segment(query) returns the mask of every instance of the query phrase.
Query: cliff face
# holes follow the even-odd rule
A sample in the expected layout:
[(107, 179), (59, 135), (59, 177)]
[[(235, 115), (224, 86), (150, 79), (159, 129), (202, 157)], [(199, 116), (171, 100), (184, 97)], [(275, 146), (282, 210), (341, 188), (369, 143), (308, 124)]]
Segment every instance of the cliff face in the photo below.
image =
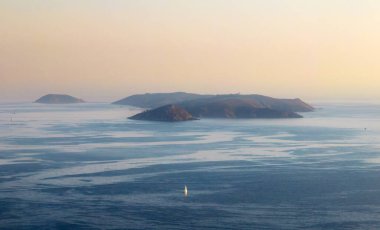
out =
[(162, 121), (168, 122), (187, 121), (191, 120), (195, 120), (195, 118), (188, 112), (182, 108), (176, 105), (167, 105), (154, 109), (145, 111), (141, 113), (135, 115), (131, 117), (128, 119), (139, 120)]
[(81, 99), (73, 97), (69, 95), (59, 94), (49, 94), (42, 97), (35, 101), (35, 103), (54, 104), (63, 104), (80, 103), (84, 103), (85, 101)]
[(258, 109), (261, 108), (266, 108), (275, 110), (280, 111), (289, 112), (307, 112), (312, 111), (315, 109), (306, 103), (299, 99), (280, 99), (259, 95), (242, 95), (238, 94), (220, 95), (206, 95), (192, 94), (186, 93), (179, 92), (175, 93), (168, 93), (148, 94), (134, 95), (115, 102), (113, 103), (116, 104), (129, 105), (144, 108), (156, 108), (164, 105), (171, 104), (181, 104), (189, 102), (193, 102), (198, 103), (202, 101), (206, 102), (219, 101), (228, 99), (232, 101), (233, 100), (238, 100), (243, 101), (248, 104)]

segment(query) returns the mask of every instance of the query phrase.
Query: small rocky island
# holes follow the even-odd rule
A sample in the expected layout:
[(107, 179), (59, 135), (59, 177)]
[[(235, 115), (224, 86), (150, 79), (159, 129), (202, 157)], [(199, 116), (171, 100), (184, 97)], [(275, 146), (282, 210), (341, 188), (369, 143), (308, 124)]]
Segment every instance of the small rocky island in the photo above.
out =
[(36, 103), (51, 104), (67, 104), (80, 103), (84, 103), (85, 101), (81, 99), (69, 95), (63, 94), (50, 94), (43, 96), (34, 102)]
[[(148, 110), (130, 117), (130, 119), (140, 120), (161, 121), (185, 121), (203, 118), (216, 118), (239, 119), (248, 119), (259, 118), (263, 119), (272, 118), (303, 118), (298, 112), (309, 112), (315, 109), (299, 99), (279, 99), (258, 95), (242, 95), (238, 94), (224, 95), (199, 95), (179, 93), (171, 94), (159, 94), (158, 96), (165, 101), (175, 101), (177, 103), (160, 106), (154, 109)], [(129, 98), (123, 99), (126, 104), (132, 103), (135, 107), (140, 104), (142, 108), (154, 104), (161, 104), (154, 96), (156, 94), (145, 94), (143, 95), (135, 95)], [(174, 95), (181, 95), (182, 101)]]
[(182, 108), (176, 105), (167, 105), (154, 109), (145, 111), (141, 113), (135, 115), (131, 117), (129, 117), (129, 119), (136, 120), (140, 120), (161, 121), (172, 122), (193, 120), (197, 119), (195, 118), (188, 112)]

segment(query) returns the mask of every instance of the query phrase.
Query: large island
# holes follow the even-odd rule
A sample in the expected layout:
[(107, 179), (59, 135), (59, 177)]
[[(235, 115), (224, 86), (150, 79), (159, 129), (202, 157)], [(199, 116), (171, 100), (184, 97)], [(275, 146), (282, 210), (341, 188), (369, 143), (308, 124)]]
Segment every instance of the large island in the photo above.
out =
[[(181, 121), (194, 120), (194, 118), (226, 118), (230, 119), (239, 118), (249, 119), (256, 118), (303, 118), (298, 112), (309, 112), (315, 109), (306, 103), (299, 99), (280, 99), (259, 95), (242, 95), (238, 94), (220, 95), (202, 95), (182, 93), (153, 94), (144, 94), (131, 96), (114, 103), (117, 104), (131, 105), (144, 108), (151, 106), (154, 108), (135, 115), (129, 119), (141, 120), (162, 121)], [(169, 104), (162, 105), (164, 102)], [(182, 116), (186, 114), (191, 116)]]

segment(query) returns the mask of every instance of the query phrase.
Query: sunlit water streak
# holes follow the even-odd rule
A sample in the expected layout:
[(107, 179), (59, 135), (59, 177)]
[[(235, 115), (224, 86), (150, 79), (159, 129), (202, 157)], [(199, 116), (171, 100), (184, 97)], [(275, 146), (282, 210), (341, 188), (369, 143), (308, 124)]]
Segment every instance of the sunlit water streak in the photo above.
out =
[[(316, 112), (304, 114), (305, 118), (276, 120), (271, 119), (245, 120), (206, 119), (180, 123), (166, 123), (129, 120), (125, 118), (142, 110), (136, 108), (97, 103), (77, 105), (0, 104), (0, 228), (33, 229), (37, 228), (76, 229), (135, 229), (158, 228), (184, 229), (205, 228), (259, 229), (375, 229), (380, 226), (380, 106), (372, 104), (321, 104)], [(188, 186), (189, 196), (183, 197), (184, 184)]]

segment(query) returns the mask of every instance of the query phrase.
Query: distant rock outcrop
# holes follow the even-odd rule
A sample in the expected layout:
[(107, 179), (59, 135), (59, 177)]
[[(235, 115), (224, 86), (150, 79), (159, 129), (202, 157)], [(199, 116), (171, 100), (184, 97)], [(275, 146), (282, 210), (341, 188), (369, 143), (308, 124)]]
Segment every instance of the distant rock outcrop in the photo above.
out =
[(194, 102), (198, 103), (202, 102), (208, 103), (214, 101), (219, 101), (222, 99), (229, 99), (230, 101), (237, 100), (242, 102), (243, 101), (248, 104), (255, 108), (266, 108), (279, 111), (288, 112), (307, 112), (312, 111), (315, 109), (306, 103), (299, 99), (280, 99), (259, 95), (242, 95), (238, 94), (220, 95), (203, 95), (186, 93), (180, 92), (174, 93), (159, 93), (147, 94), (133, 95), (118, 101), (113, 104), (128, 105), (144, 108), (156, 108), (164, 105), (171, 104), (182, 104), (186, 102)]
[(43, 96), (34, 102), (36, 103), (53, 104), (63, 104), (80, 103), (84, 103), (85, 101), (81, 99), (73, 97), (69, 95), (59, 94), (50, 94)]
[(154, 109), (145, 111), (141, 113), (135, 115), (131, 117), (128, 119), (139, 120), (162, 121), (169, 122), (186, 121), (193, 120), (197, 120), (191, 114), (179, 106), (170, 104), (172, 105), (167, 105)]

